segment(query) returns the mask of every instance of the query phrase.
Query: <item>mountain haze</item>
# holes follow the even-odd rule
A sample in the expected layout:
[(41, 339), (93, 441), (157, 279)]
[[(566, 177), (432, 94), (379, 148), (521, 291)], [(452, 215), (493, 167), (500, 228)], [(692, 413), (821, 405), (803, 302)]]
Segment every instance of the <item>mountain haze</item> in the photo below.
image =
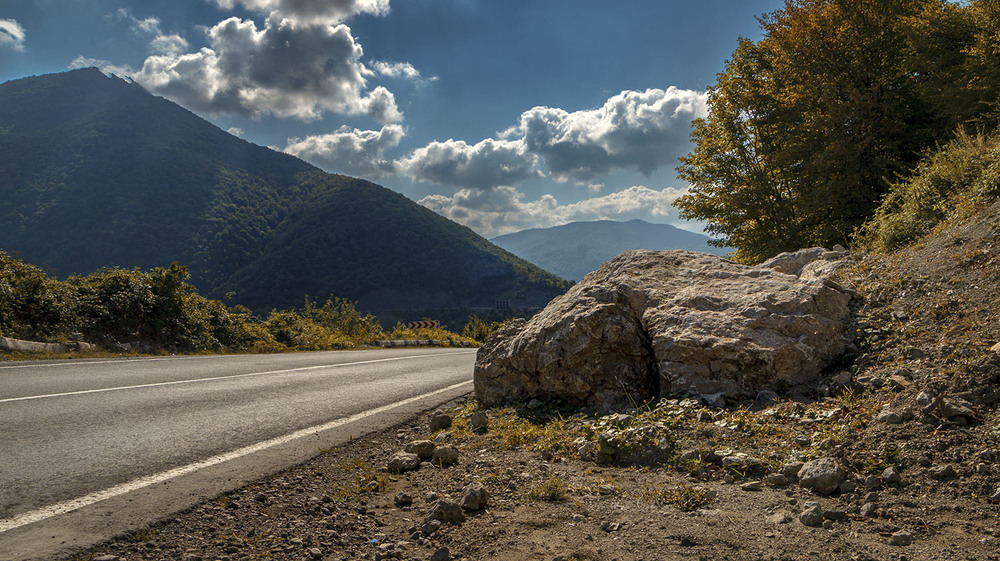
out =
[(239, 139), (173, 103), (154, 96), (135, 84), (90, 68), (5, 82), (0, 87), (0, 248), (62, 276), (113, 266), (150, 268), (178, 261), (191, 267), (192, 280), (201, 292), (261, 311), (301, 305), (306, 294), (314, 299), (341, 297), (360, 301), (364, 310), (490, 307), (496, 298), (509, 299), (514, 306), (540, 306), (565, 289), (565, 282), (498, 248), (465, 227), (448, 220), (394, 192), (364, 180), (327, 173), (296, 158)]
[(609, 221), (576, 222), (549, 228), (530, 229), (500, 236), (490, 239), (498, 246), (519, 256), (560, 277), (577, 281), (623, 251), (630, 249), (664, 250), (669, 249), (680, 249), (724, 255), (729, 250), (709, 245), (710, 237), (664, 224), (654, 224), (636, 219), (625, 222)]

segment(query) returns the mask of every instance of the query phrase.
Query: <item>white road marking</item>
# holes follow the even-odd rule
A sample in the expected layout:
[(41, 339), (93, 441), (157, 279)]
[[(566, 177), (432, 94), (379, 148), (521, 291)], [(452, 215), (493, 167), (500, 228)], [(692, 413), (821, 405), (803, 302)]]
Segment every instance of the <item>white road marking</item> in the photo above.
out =
[(302, 372), (319, 369), (341, 367), (410, 359), (436, 357), (460, 353), (438, 353), (432, 354), (413, 355), (380, 359), (376, 359), (346, 363), (333, 364), (249, 373), (243, 374), (164, 382), (106, 388), (49, 394), (0, 399), (0, 403), (23, 401), (59, 397), (99, 393), (183, 384), (201, 382), (279, 374), (295, 372)]
[(454, 390), (466, 385), (470, 385), (472, 381), (464, 381), (444, 388), (358, 413), (353, 415), (238, 449), (230, 452), (156, 474), (139, 478), (98, 492), (45, 507), (7, 519), (0, 520), (0, 533), (11, 530), (80, 509), (98, 502), (128, 493), (209, 467), (229, 461), (323, 431), (335, 428), (376, 415), (394, 408), (412, 403), (425, 398)]

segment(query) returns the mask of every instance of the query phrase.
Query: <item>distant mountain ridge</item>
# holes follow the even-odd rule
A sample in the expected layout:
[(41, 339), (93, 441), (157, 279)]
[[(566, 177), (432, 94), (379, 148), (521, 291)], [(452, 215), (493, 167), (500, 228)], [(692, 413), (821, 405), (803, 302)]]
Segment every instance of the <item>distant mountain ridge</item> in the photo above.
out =
[(710, 237), (665, 224), (655, 224), (636, 219), (624, 222), (605, 220), (600, 221), (576, 222), (549, 228), (530, 229), (495, 237), (490, 240), (500, 247), (531, 262), (552, 273), (566, 279), (578, 281), (607, 261), (628, 249), (642, 249), (655, 250), (680, 249), (725, 255), (729, 250), (709, 245)]
[(260, 310), (300, 306), (307, 295), (314, 299), (341, 297), (359, 301), (363, 310), (487, 307), (502, 297), (515, 306), (541, 306), (565, 290), (567, 283), (498, 248), (480, 236), (394, 192), (364, 180), (326, 173), (299, 159), (239, 139), (173, 103), (152, 95), (137, 85), (90, 68), (0, 83), (0, 248), (62, 276), (113, 266), (150, 268), (178, 261), (191, 268), (192, 280), (202, 293)]

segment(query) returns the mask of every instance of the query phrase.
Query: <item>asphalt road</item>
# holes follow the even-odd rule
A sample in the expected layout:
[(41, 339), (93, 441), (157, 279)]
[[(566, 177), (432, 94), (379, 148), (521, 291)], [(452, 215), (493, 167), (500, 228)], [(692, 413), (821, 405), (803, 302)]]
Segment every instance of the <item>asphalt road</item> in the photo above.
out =
[(470, 392), (474, 349), (396, 349), (366, 351), (48, 362), (0, 363), (0, 559), (43, 558), (55, 549), (91, 543), (305, 459), (342, 440), (403, 421), (409, 416)]

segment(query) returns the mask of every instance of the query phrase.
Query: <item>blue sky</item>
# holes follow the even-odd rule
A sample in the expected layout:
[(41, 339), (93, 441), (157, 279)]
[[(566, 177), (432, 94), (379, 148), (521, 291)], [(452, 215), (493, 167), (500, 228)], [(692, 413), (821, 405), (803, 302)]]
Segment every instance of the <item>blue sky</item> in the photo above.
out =
[(696, 229), (700, 226), (681, 223), (670, 203), (687, 188), (675, 175), (676, 157), (689, 151), (690, 120), (705, 113), (706, 91), (741, 37), (758, 38), (757, 16), (781, 7), (780, 0), (704, 0), (696, 3), (667, 0), (123, 0), (0, 0), (0, 81), (91, 65), (133, 80), (247, 140), (292, 153), (328, 171), (363, 177), (395, 190), (489, 237), (531, 227), (547, 227), (578, 220), (639, 218)]

